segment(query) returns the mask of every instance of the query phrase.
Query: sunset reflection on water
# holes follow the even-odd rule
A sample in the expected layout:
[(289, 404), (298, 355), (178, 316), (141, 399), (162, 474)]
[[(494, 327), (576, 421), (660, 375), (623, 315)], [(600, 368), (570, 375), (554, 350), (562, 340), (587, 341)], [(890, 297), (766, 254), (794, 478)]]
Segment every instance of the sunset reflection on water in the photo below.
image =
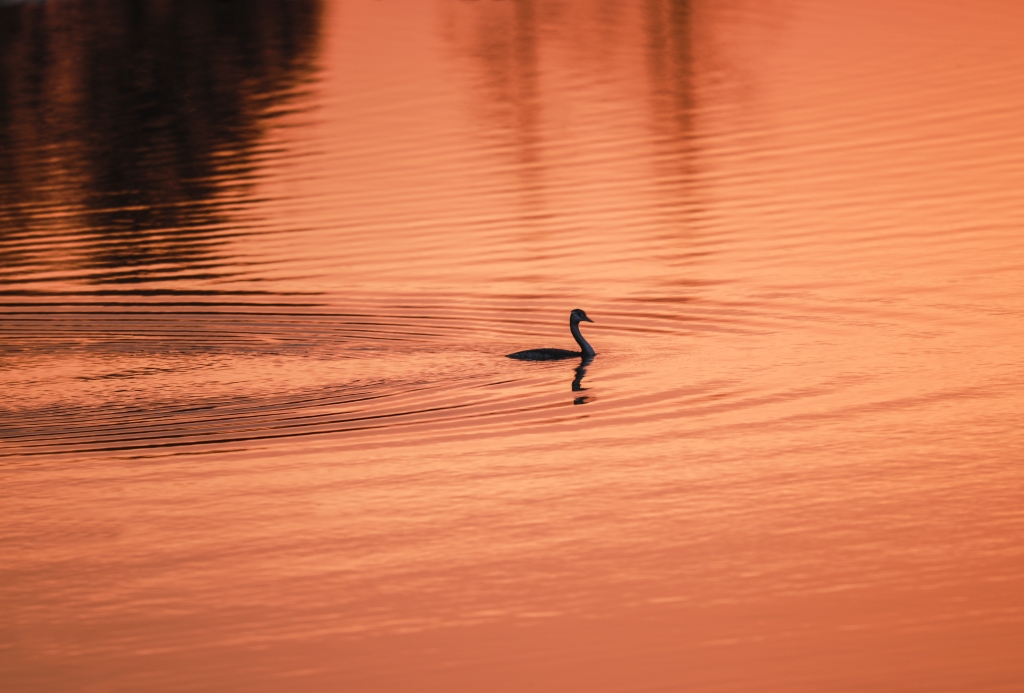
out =
[[(62, 2), (0, 4), (0, 445), (5, 524), (0, 537), (0, 671), (5, 690), (686, 691), (1017, 691), (1024, 683), (1017, 643), (1024, 637), (1020, 430), (1024, 190), (1022, 11), (1005, 3), (915, 3), (483, 2)], [(577, 306), (596, 320), (583, 331), (599, 353), (592, 361), (520, 362), (504, 356), (520, 349), (574, 346), (565, 322)]]

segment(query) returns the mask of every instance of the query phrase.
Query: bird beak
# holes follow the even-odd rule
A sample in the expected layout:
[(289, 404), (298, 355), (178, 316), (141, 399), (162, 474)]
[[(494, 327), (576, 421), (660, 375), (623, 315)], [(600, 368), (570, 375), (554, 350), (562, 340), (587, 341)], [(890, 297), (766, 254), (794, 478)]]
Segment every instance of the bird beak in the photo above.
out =
[(594, 321), (588, 317), (585, 317), (581, 320), (593, 323)]

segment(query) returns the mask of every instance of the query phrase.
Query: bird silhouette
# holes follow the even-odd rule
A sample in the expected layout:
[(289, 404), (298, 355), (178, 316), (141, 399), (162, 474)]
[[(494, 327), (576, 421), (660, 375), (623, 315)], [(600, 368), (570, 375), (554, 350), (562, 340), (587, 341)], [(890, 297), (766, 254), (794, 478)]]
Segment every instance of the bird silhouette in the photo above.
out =
[(543, 348), (526, 350), (508, 354), (508, 358), (520, 360), (538, 361), (557, 360), (581, 357), (587, 359), (593, 358), (596, 353), (592, 346), (587, 342), (580, 332), (579, 323), (584, 321), (594, 323), (582, 309), (573, 309), (570, 314), (570, 332), (582, 351), (575, 351), (553, 348)]

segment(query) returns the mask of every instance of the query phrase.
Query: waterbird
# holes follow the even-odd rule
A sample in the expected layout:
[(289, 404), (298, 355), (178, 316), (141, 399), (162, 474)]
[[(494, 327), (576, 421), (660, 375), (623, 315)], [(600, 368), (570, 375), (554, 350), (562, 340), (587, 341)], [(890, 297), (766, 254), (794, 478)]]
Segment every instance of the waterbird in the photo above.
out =
[(579, 323), (583, 321), (594, 323), (583, 310), (577, 308), (572, 310), (570, 314), (570, 332), (582, 351), (575, 351), (553, 348), (530, 349), (509, 354), (506, 357), (514, 359), (535, 361), (550, 360), (557, 360), (581, 357), (588, 360), (594, 357), (596, 352), (590, 344), (585, 340), (580, 331)]

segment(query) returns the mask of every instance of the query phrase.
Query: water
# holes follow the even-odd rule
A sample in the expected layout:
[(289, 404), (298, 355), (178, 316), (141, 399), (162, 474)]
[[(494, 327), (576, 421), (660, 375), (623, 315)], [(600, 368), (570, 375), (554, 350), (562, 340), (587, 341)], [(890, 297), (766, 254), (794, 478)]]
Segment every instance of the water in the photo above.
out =
[[(1024, 170), (1022, 10), (1005, 3), (768, 3), (405, 2), (88, 3), (67, 1), (0, 6), (0, 490), (0, 673), (6, 691), (246, 690), (444, 691), (1017, 691), (1024, 682), (1018, 644), (1024, 634), (1024, 530), (1021, 416)], [(576, 306), (596, 320), (583, 331), (599, 352), (593, 362), (524, 363), (503, 358), (517, 349), (573, 346), (565, 322)]]

